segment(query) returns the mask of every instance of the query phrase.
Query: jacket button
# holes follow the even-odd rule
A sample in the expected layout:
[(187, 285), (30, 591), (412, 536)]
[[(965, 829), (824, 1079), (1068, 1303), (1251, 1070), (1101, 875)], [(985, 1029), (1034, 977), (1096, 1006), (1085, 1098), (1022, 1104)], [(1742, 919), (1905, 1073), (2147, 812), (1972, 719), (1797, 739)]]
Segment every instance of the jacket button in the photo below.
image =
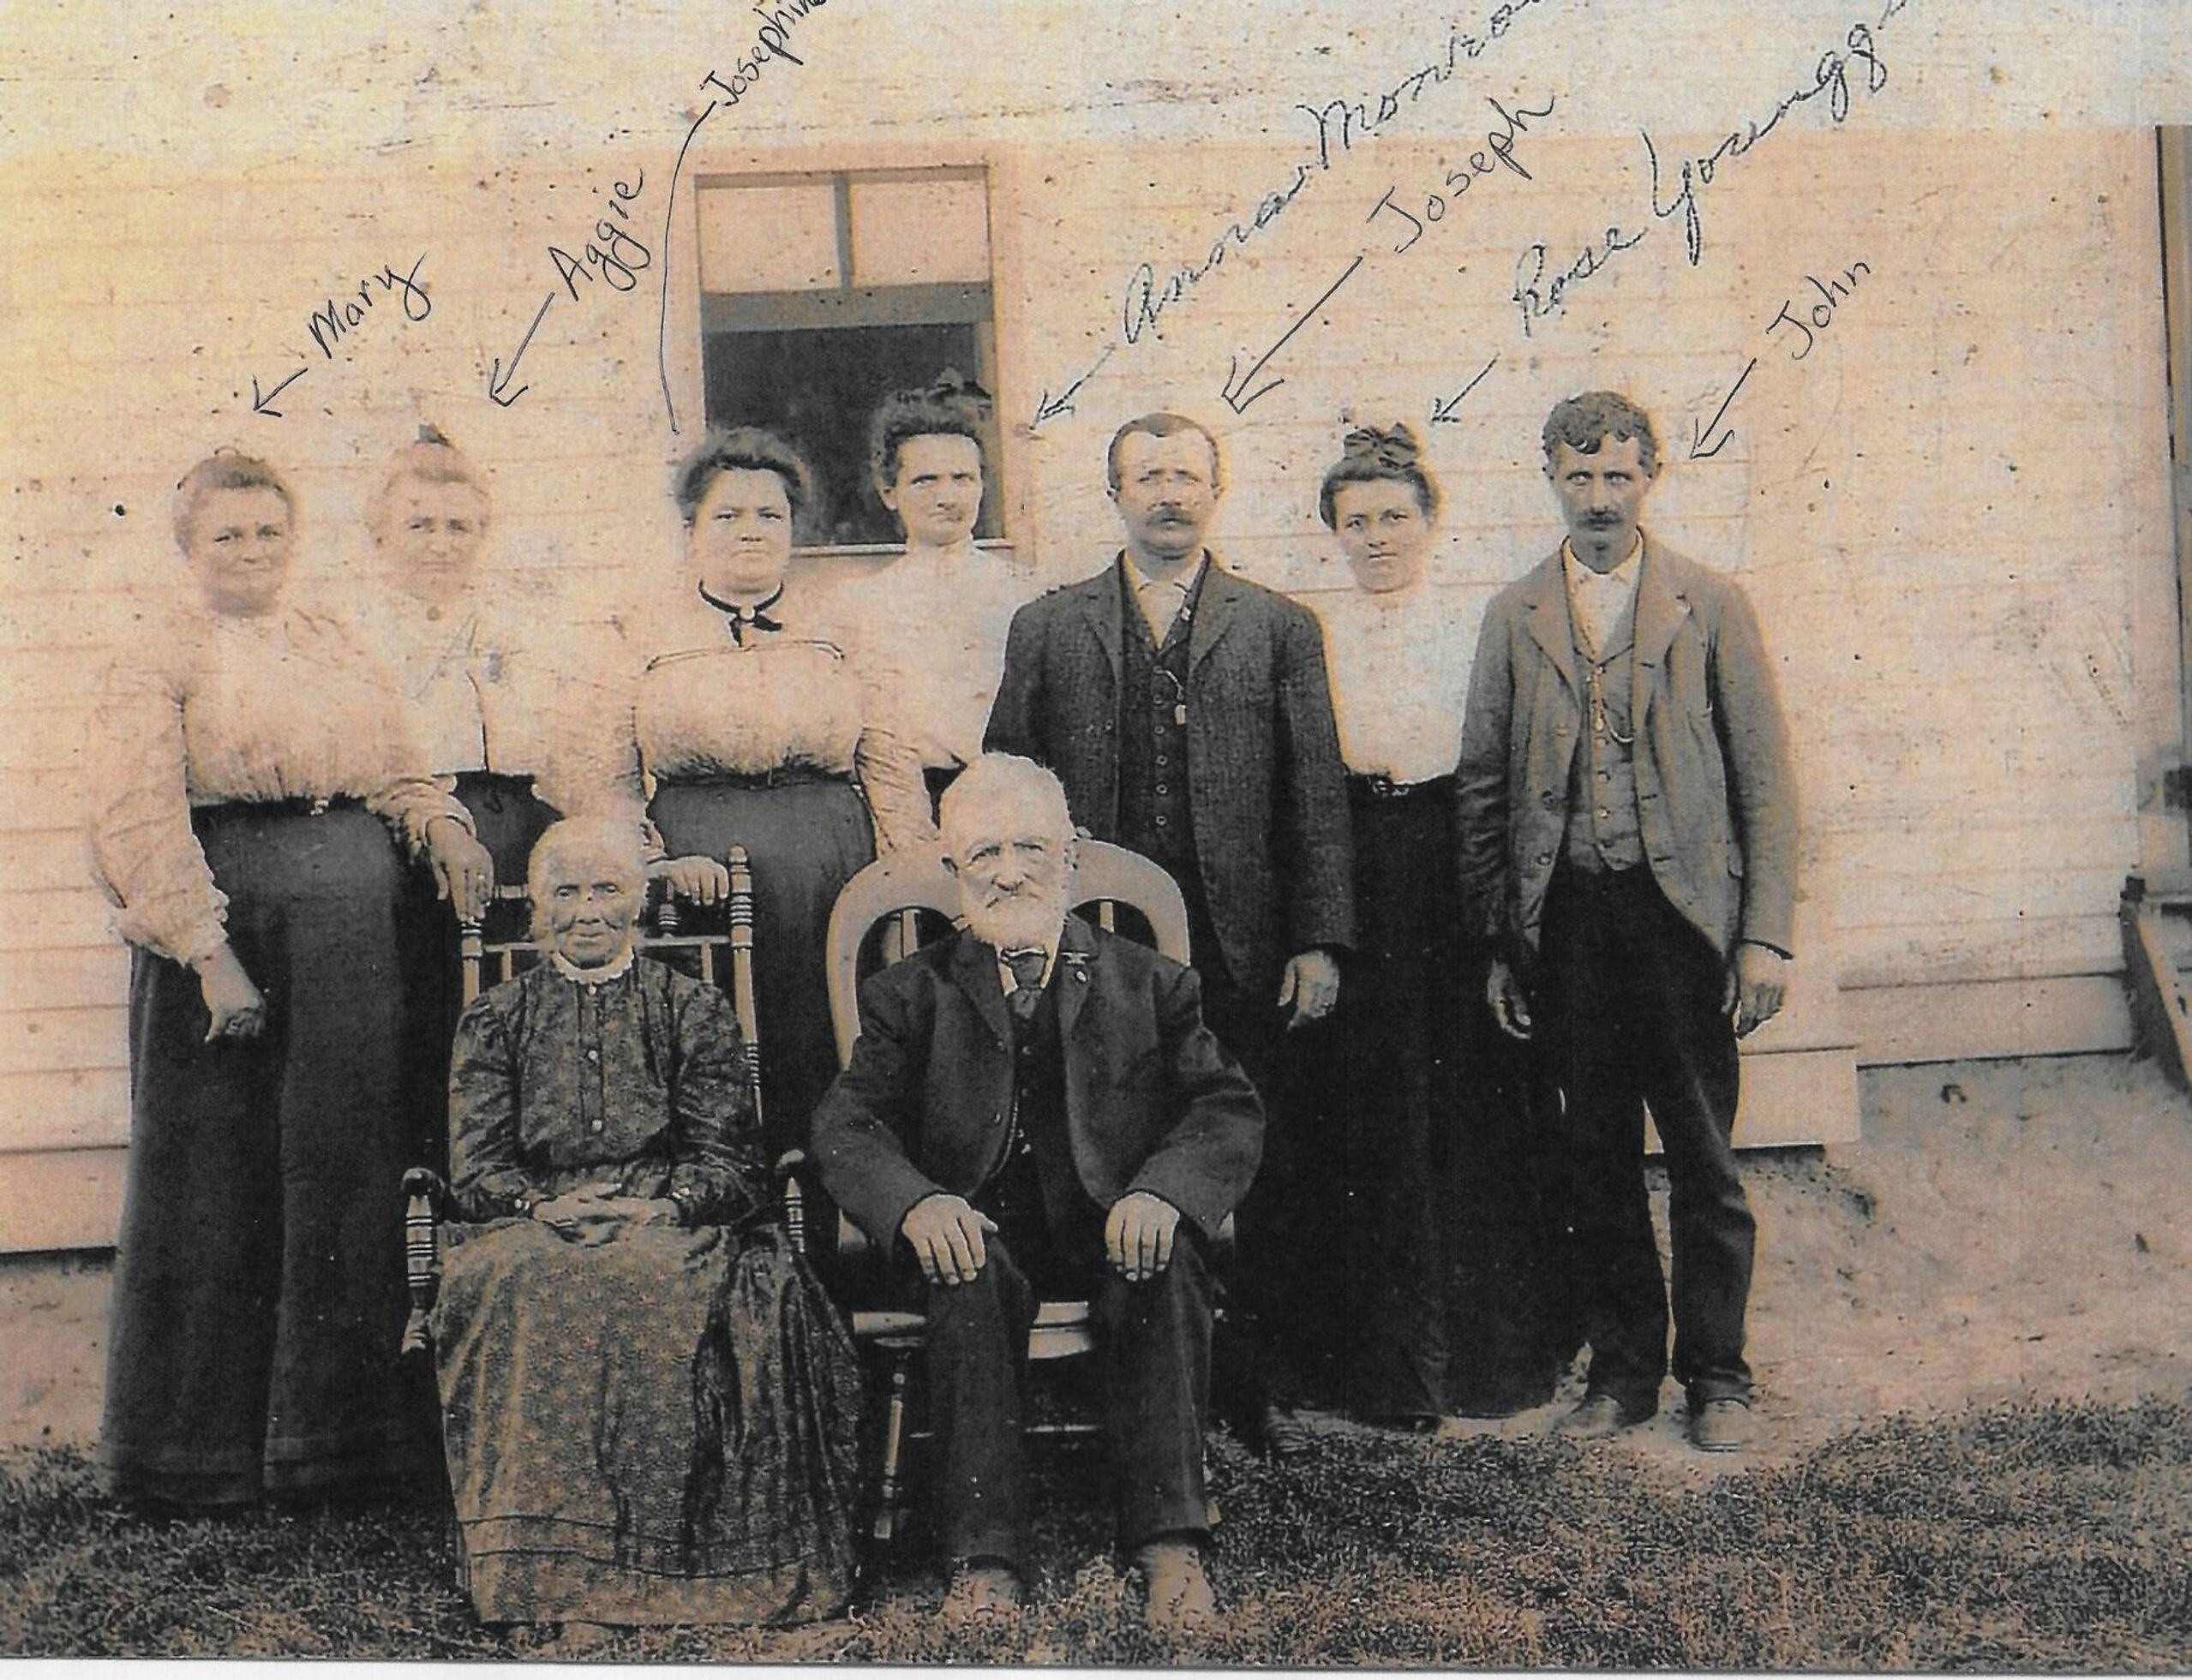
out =
[(1546, 790), (1541, 793), (1541, 802), (1547, 810), (1556, 810), (1561, 802), (1559, 794), (1551, 790)]
[(1550, 852), (1542, 852), (1536, 855), (1535, 861), (1536, 866), (1541, 868), (1549, 866), (1552, 861)]

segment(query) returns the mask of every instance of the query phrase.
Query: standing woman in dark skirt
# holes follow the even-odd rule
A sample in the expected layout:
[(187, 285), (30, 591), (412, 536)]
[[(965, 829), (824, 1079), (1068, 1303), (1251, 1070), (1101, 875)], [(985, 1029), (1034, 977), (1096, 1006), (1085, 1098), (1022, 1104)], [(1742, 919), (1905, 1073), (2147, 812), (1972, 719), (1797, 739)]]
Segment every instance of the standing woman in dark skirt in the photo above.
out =
[[(368, 516), (383, 574), (359, 601), (358, 630), (392, 673), (413, 733), (440, 786), (464, 804), (494, 862), (498, 884), (522, 887), (533, 844), (560, 813), (541, 796), (554, 741), (557, 689), (536, 638), (522, 635), (519, 613), (480, 565), (491, 518), (488, 490), (476, 468), (432, 426), (396, 455)], [(413, 1159), (438, 1169), (446, 1166), (449, 1124), (448, 1073), (462, 989), (452, 915), (422, 874), (415, 873), (398, 924), (410, 1019), (405, 1035), (406, 1108), (416, 1129)]]
[(756, 1009), (766, 1141), (772, 1152), (806, 1144), (807, 1120), (839, 1068), (829, 1007), (824, 942), (829, 913), (843, 884), (881, 850), (936, 842), (918, 751), (883, 725), (880, 697), (842, 648), (819, 637), (800, 591), (787, 589), (794, 524), (810, 496), (811, 471), (786, 442), (759, 427), (710, 433), (679, 468), (674, 493), (687, 529), (685, 565), (668, 598), (641, 615), (625, 653), (636, 674), (614, 714), (620, 733), (609, 775), (627, 804), (640, 799), (666, 858), (655, 867), (680, 894), (709, 903), (727, 890), (723, 858), (733, 845), (745, 846), (754, 870)]
[(1342, 1201), (1351, 1258), (1342, 1387), (1351, 1413), (1398, 1427), (1426, 1429), (1444, 1414), (1505, 1410), (1549, 1398), (1554, 1360), (1534, 1327), (1536, 1181), (1521, 1090), (1500, 1048), (1467, 1006), (1476, 951), (1460, 920), (1453, 783), (1475, 634), (1447, 593), (1426, 578), (1440, 501), (1408, 427), (1352, 431), (1320, 487), (1320, 515), (1338, 537), (1356, 586), (1319, 601), (1353, 823), (1359, 939), (1341, 998), (1339, 1082), (1326, 1103), (1343, 1144)]
[(130, 1499), (198, 1507), (313, 1491), (431, 1464), (404, 1402), (394, 1354), (405, 1312), (400, 1228), (404, 1130), (398, 1097), (404, 1005), (395, 945), (397, 908), (411, 859), (428, 859), (442, 891), (476, 908), (492, 876), (464, 811), (430, 781), (380, 667), (339, 623), (284, 601), (293, 534), (293, 499), (270, 467), (239, 454), (218, 454), (194, 468), (179, 486), (175, 527), (199, 594), (117, 660), (94, 730), (93, 855), (133, 949), (130, 1003), (132, 1123), (129, 1178), (116, 1271), (99, 1474), (109, 1492)]

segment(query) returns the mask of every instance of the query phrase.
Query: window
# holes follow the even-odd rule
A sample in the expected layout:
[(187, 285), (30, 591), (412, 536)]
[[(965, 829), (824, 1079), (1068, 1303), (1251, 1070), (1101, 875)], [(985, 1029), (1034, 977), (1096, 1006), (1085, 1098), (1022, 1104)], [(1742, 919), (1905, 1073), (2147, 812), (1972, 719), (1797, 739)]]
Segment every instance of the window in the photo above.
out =
[[(898, 524), (876, 496), (867, 467), (866, 425), (879, 400), (891, 390), (926, 386), (951, 367), (997, 390), (986, 172), (978, 167), (700, 177), (698, 200), (704, 413), (711, 426), (765, 425), (795, 443), (816, 469), (818, 492), (800, 536), (808, 542), (837, 545), (897, 542)], [(998, 441), (993, 416), (983, 440), (990, 481), (975, 535), (998, 537)]]

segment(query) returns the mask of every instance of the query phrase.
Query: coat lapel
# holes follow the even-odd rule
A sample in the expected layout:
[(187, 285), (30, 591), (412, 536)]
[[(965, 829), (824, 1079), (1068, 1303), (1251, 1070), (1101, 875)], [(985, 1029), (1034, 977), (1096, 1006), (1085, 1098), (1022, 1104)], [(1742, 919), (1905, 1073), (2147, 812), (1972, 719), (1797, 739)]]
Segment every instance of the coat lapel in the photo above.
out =
[(1051, 983), (1057, 989), (1062, 1043), (1070, 1043), (1078, 1019), (1092, 989), (1092, 973), (1096, 960), (1096, 947), (1092, 929), (1077, 916), (1069, 915), (1064, 924), (1059, 955)]
[(1690, 611), (1689, 602), (1668, 577), (1668, 568), (1647, 541), (1633, 613), (1635, 644), (1631, 710), (1632, 733), (1643, 726), (1650, 695), (1665, 685), (1660, 679), (1661, 667), (1675, 634)]
[(1572, 692), (1580, 692), (1572, 623), (1570, 619), (1561, 555), (1558, 551), (1525, 578), (1523, 590), (1524, 621), (1530, 634)]
[(1078, 588), (1083, 615), (1105, 655), (1115, 686), (1120, 681), (1123, 659), (1123, 625), (1121, 620), (1124, 593), (1121, 574), (1123, 557), (1105, 571)]
[(968, 930), (961, 933), (951, 961), (951, 975), (1001, 1045), (1009, 1048), (1012, 1041), (1009, 1014), (997, 965), (997, 955), (992, 948)]
[(1240, 582), (1220, 567), (1213, 555), (1209, 557), (1189, 627), (1189, 670), (1192, 674), (1232, 625), (1246, 593)]

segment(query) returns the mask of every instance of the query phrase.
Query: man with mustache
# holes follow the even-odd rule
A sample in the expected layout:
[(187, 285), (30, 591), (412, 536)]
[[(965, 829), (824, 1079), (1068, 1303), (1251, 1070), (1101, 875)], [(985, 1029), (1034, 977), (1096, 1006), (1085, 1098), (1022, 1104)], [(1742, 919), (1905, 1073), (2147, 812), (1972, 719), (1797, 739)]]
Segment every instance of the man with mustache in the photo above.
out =
[(1339, 994), (1338, 954), (1354, 941), (1353, 865), (1345, 786), (1317, 619), (1300, 605), (1224, 570), (1203, 542), (1224, 485), (1218, 443), (1205, 428), (1182, 416), (1155, 412), (1122, 425), (1109, 445), (1107, 476), (1127, 545), (1104, 572), (1032, 601), (1015, 616), (985, 745), (1046, 763), (1062, 778), (1075, 819), (1092, 834), (1150, 856), (1175, 876), (1187, 901), (1192, 953), (1211, 1026), (1241, 1061), (1263, 1098), (1268, 1121), (1264, 1172), (1243, 1211), (1219, 1406), (1242, 1435), (1273, 1452), (1296, 1450), (1305, 1438), (1283, 1404), (1300, 1397), (1294, 1360), (1326, 1328), (1318, 1306), (1344, 1270), (1325, 1264), (1312, 1238), (1323, 1222), (1311, 1188), (1320, 1180), (1301, 1030), (1328, 1015)]
[(1149, 1624), (1165, 1633), (1206, 1629), (1214, 1611), (1201, 1555), (1207, 1528), (1200, 1420), (1207, 1401), (1213, 1304), (1207, 1245), (1253, 1179), (1261, 1153), (1263, 1120), (1255, 1090), (1202, 1019), (1196, 973), (1072, 916), (1075, 833), (1057, 778), (1026, 759), (985, 754), (946, 790), (941, 811), (946, 862), (957, 874), (966, 928), (878, 974), (861, 991), (861, 1037), (813, 1121), (813, 1146), (828, 1193), (873, 1239), (895, 1247), (902, 1282), (916, 1293), (930, 1324), (925, 1368), (939, 1456), (934, 1480), (941, 1535), (955, 1571), (943, 1609), (951, 1619), (1010, 1613), (1019, 1605), (1029, 1515), (1021, 1438), (1027, 1336), (1039, 1296), (1091, 1301), (1105, 1431), (1116, 1472), (1118, 1540), (1145, 1575)]
[(1621, 394), (1596, 391), (1556, 404), (1542, 430), (1546, 470), (1569, 528), (1561, 548), (1494, 598), (1479, 632), (1457, 792), (1465, 924), (1493, 942), (1486, 1000), (1504, 1031), (1535, 1045), (1564, 1262), (1590, 1356), (1585, 1398), (1560, 1426), (1572, 1438), (1602, 1438), (1653, 1416), (1667, 1371), (1668, 1308), (1643, 1176), (1644, 1104), (1661, 1134), (1672, 1192), (1674, 1376), (1686, 1388), (1690, 1438), (1703, 1451), (1739, 1451), (1752, 1436), (1744, 1328), (1755, 1231), (1730, 1144), (1740, 1087), (1737, 1040), (1779, 1012), (1791, 950), (1797, 821), (1785, 726), (1757, 622), (1737, 585), (1645, 535), (1637, 520), (1660, 467), (1651, 418)]

